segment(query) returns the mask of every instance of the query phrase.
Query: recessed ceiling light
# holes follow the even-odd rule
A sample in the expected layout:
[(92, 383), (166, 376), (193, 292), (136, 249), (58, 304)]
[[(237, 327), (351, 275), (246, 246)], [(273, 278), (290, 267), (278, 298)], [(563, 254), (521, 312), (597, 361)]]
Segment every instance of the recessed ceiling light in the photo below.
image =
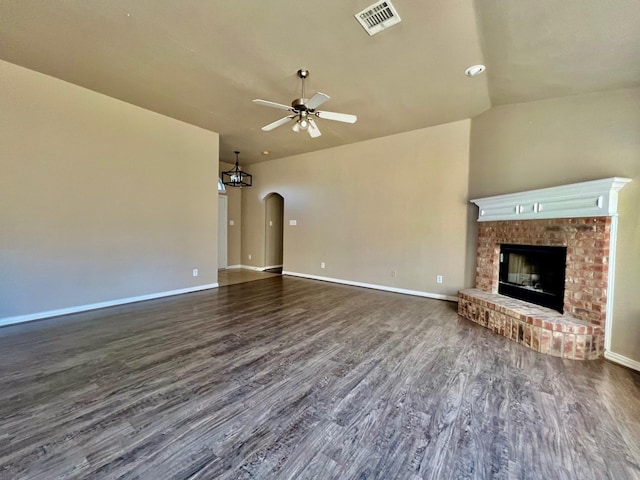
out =
[(486, 68), (484, 65), (478, 64), (479, 65), (475, 65), (468, 67), (465, 71), (465, 75), (466, 75), (471, 77), (476, 76), (484, 72)]

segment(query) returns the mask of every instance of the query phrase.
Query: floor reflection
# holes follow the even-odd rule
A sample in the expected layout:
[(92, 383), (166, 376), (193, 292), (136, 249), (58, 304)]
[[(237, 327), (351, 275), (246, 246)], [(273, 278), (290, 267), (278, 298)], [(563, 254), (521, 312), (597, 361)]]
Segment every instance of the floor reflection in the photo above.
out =
[(227, 270), (218, 270), (218, 282), (220, 287), (242, 283), (259, 280), (280, 275), (280, 272), (266, 271), (258, 271), (243, 269), (227, 269)]

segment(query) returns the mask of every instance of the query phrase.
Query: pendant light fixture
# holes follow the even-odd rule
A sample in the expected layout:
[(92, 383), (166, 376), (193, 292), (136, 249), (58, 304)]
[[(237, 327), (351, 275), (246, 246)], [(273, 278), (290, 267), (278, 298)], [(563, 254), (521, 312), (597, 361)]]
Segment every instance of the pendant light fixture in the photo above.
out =
[(233, 187), (248, 187), (252, 186), (252, 175), (242, 171), (239, 165), (238, 156), (240, 152), (235, 150), (236, 160), (235, 165), (233, 169), (229, 171), (222, 172), (222, 180), (225, 185)]

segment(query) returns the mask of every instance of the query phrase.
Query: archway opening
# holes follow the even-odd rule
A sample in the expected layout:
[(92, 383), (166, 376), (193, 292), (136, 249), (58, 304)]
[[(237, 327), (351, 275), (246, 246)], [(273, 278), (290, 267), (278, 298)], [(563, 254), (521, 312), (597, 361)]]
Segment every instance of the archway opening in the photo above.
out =
[(279, 193), (270, 193), (265, 199), (265, 271), (277, 273), (281, 273), (283, 266), (283, 238), (284, 216), (284, 199)]

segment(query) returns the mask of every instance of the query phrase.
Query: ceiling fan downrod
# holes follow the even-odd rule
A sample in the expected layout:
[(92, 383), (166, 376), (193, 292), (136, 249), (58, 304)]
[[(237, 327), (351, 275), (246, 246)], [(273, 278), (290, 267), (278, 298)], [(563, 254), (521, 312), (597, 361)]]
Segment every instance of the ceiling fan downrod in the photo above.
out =
[(305, 96), (305, 80), (309, 75), (310, 72), (306, 69), (300, 69), (296, 72), (300, 79), (301, 77), (302, 85), (302, 92), (300, 104), (304, 104), (307, 100)]

